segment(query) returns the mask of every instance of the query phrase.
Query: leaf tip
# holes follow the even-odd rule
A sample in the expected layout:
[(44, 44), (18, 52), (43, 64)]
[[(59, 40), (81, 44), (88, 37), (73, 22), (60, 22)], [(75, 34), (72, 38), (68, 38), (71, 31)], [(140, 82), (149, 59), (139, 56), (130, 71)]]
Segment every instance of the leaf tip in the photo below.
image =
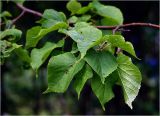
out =
[(128, 101), (127, 104), (131, 109), (133, 109), (132, 104), (133, 103)]
[(48, 87), (47, 90), (46, 90), (41, 94), (46, 94), (50, 92), (50, 89)]
[(103, 111), (105, 111), (105, 108), (103, 104), (102, 107)]

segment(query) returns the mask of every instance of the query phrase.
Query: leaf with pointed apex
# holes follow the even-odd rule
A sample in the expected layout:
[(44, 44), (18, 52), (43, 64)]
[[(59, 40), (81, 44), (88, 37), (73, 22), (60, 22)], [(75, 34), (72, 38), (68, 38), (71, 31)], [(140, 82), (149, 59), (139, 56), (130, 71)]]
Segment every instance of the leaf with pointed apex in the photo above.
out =
[(57, 30), (61, 28), (66, 28), (67, 26), (67, 24), (63, 22), (58, 22), (54, 25), (53, 25), (50, 27), (46, 29), (41, 29), (41, 27), (36, 27), (32, 28), (27, 32), (26, 45), (27, 48), (34, 47), (35, 47), (40, 40), (47, 34), (50, 32)]
[(82, 91), (83, 87), (87, 81), (88, 79), (92, 78), (93, 75), (92, 70), (88, 64), (86, 64), (84, 68), (75, 76), (76, 78), (75, 82), (74, 83), (74, 87), (78, 95), (78, 99), (79, 99), (81, 91)]
[(48, 83), (48, 88), (44, 93), (52, 92), (56, 92), (60, 93), (65, 92), (69, 85), (75, 75), (76, 74), (81, 70), (84, 65), (84, 61), (83, 60), (79, 60), (71, 53), (65, 53), (63, 54), (62, 54), (55, 56), (52, 57), (49, 62), (48, 65), (47, 69), (48, 69), (47, 73)]
[(110, 74), (117, 69), (118, 64), (117, 63), (115, 58), (111, 53), (107, 51), (103, 51), (97, 52), (94, 50), (90, 50), (89, 52), (88, 50), (86, 57), (85, 55), (84, 59), (92, 68), (100, 77), (103, 84), (105, 82), (106, 76), (108, 79), (109, 74)]
[(81, 5), (78, 1), (77, 3), (77, 0), (70, 0), (67, 4), (67, 6), (66, 6), (69, 11), (71, 11), (72, 14), (74, 14), (81, 9)]
[(8, 37), (7, 40), (12, 42), (16, 42), (17, 41), (21, 38), (22, 32), (20, 30), (16, 29), (7, 29), (4, 31), (0, 32), (0, 40), (4, 39), (4, 38)]
[(105, 17), (105, 19), (109, 19), (108, 20), (113, 22), (117, 24), (118, 25), (123, 24), (123, 16), (120, 10), (119, 8), (118, 10), (118, 8), (114, 6), (104, 5), (97, 1), (93, 1), (90, 6), (95, 9), (95, 12), (99, 15), (103, 17)]
[(105, 81), (105, 82), (103, 85), (102, 83), (99, 76), (98, 75), (94, 75), (94, 76), (91, 81), (91, 86), (93, 91), (98, 98), (100, 102), (103, 109), (104, 110), (105, 110), (105, 106), (104, 108), (105, 103), (109, 102), (114, 96), (114, 94), (112, 88), (115, 83), (116, 83), (117, 79), (117, 78), (115, 74), (117, 72), (113, 72)]
[(128, 105), (132, 110), (132, 103), (133, 101), (136, 97), (139, 91), (141, 82), (142, 79), (141, 74), (138, 68), (133, 64), (132, 63), (131, 59), (129, 57), (122, 54), (119, 54), (118, 58), (117, 56), (118, 68), (117, 70), (119, 75), (119, 79), (121, 83), (121, 85), (123, 89), (124, 97), (126, 104), (128, 104)]
[(39, 68), (45, 61), (48, 57), (52, 51), (54, 49), (58, 47), (62, 47), (64, 44), (64, 40), (60, 40), (56, 45), (56, 43), (46, 42), (44, 46), (43, 47), (39, 49), (35, 48), (31, 51), (31, 64), (32, 68), (36, 71), (36, 74)]
[(134, 56), (135, 58), (140, 59), (136, 56), (133, 45), (129, 42), (125, 42), (125, 40), (123, 36), (119, 35), (105, 35), (103, 38), (103, 40), (105, 40), (113, 46), (116, 47), (118, 47), (127, 52)]
[(77, 41), (77, 46), (79, 50), (81, 53), (81, 58), (83, 58), (86, 54), (87, 50), (96, 45), (98, 45), (100, 40), (101, 40), (102, 36), (102, 32), (98, 29), (84, 22), (78, 22), (80, 23), (76, 23), (75, 27), (71, 30), (67, 31), (66, 34), (70, 36), (76, 43)]

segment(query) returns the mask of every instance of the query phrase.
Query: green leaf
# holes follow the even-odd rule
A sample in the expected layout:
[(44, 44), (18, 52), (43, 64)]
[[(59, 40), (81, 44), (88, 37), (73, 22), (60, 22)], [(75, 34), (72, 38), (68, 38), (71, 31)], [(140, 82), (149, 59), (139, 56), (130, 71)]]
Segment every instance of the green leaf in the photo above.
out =
[(104, 5), (100, 3), (97, 1), (93, 1), (91, 5), (95, 10), (95, 12), (99, 15), (103, 17), (105, 17), (106, 21), (108, 19), (109, 21), (113, 20), (111, 21), (114, 22), (118, 25), (123, 24), (123, 16), (120, 10), (121, 9), (119, 9), (114, 6)]
[(0, 32), (0, 40), (5, 39), (5, 38), (9, 40), (8, 41), (16, 42), (17, 41), (21, 38), (22, 32), (20, 30), (16, 29), (7, 29), (4, 31)]
[(88, 79), (92, 78), (93, 75), (92, 70), (89, 65), (86, 64), (84, 68), (75, 76), (76, 78), (75, 82), (74, 83), (74, 87), (78, 95), (78, 99), (79, 99), (81, 91), (82, 91), (83, 87), (87, 81)]
[(67, 90), (65, 89), (67, 89), (75, 74), (77, 74), (82, 68), (84, 64), (84, 61), (82, 60), (77, 60), (77, 58), (71, 53), (63, 53), (65, 54), (56, 55), (58, 56), (53, 56), (50, 60), (48, 64), (47, 79), (48, 77), (48, 89), (43, 93), (52, 92), (63, 92)]
[(117, 58), (118, 65), (118, 69), (117, 70), (119, 75), (119, 79), (121, 83), (121, 85), (123, 89), (124, 97), (126, 104), (128, 104), (128, 105), (132, 110), (132, 103), (138, 94), (140, 88), (141, 82), (142, 79), (141, 74), (138, 68), (133, 64), (132, 63), (131, 59), (128, 57), (122, 54), (120, 54)]
[(38, 22), (42, 24), (42, 27), (47, 28), (51, 27), (56, 24), (60, 22), (67, 23), (66, 21), (66, 17), (64, 13), (55, 11), (56, 10), (51, 9), (47, 9), (47, 11), (46, 9), (43, 15), (43, 18)]
[(73, 16), (69, 18), (68, 21), (70, 23), (76, 23), (78, 21), (78, 17), (74, 16)]
[(46, 42), (44, 46), (43, 47), (39, 49), (35, 48), (31, 51), (31, 65), (33, 69), (37, 72), (39, 68), (45, 61), (48, 57), (52, 51), (54, 49), (58, 47), (62, 47), (64, 44), (64, 40), (60, 40), (57, 44), (49, 42)]
[(87, 54), (84, 59), (92, 68), (100, 77), (103, 84), (104, 84), (106, 77), (108, 78), (109, 74), (110, 74), (117, 69), (118, 64), (117, 63), (115, 58), (111, 53), (107, 51), (103, 51), (97, 52), (95, 50), (91, 50), (87, 52)]
[(56, 23), (55, 25), (53, 25), (50, 27), (46, 29), (42, 29), (38, 26), (39, 27), (34, 27), (32, 28), (28, 31), (27, 32), (26, 48), (35, 47), (39, 41), (40, 40), (47, 34), (50, 32), (57, 30), (61, 28), (66, 28), (68, 25), (66, 23), (62, 22), (60, 22)]
[(91, 19), (91, 15), (84, 15), (78, 18), (78, 22), (86, 22)]
[(26, 1), (24, 0), (13, 0), (13, 2), (17, 3), (15, 4), (19, 4), (24, 5), (22, 4)]
[(77, 46), (78, 48), (81, 53), (81, 57), (82, 59), (85, 55), (87, 51), (87, 50), (96, 45), (99, 44), (99, 40), (100, 41), (102, 36), (102, 32), (98, 29), (84, 22), (78, 22), (80, 23), (76, 23), (75, 27), (71, 30), (66, 32), (66, 34), (70, 36), (76, 43), (77, 41)]
[(123, 36), (119, 35), (105, 35), (103, 38), (103, 40), (105, 40), (113, 46), (116, 47), (118, 47), (127, 52), (134, 56), (136, 59), (137, 57), (135, 53), (133, 45), (129, 42), (125, 42), (125, 40)]
[(74, 42), (73, 41), (71, 53), (73, 53), (73, 54), (78, 52), (77, 44)]
[(27, 31), (26, 38), (26, 46), (25, 44), (26, 48), (34, 47), (35, 45), (36, 38), (35, 38), (38, 34), (41, 29), (41, 27), (40, 26), (37, 26), (33, 27)]
[(84, 14), (90, 10), (90, 7), (88, 6), (86, 6), (81, 8), (75, 13), (78, 14)]
[(64, 13), (60, 12), (55, 11), (57, 10), (52, 9), (48, 9), (46, 10), (45, 10), (42, 17), (46, 19), (55, 20), (55, 21), (64, 22), (66, 21), (66, 15), (65, 17)]
[(108, 102), (113, 98), (114, 98), (114, 94), (112, 88), (115, 83), (116, 83), (117, 79), (115, 75), (115, 72), (110, 75), (109, 76), (105, 81), (105, 82), (103, 85), (98, 75), (94, 75), (94, 76), (91, 81), (91, 86), (93, 91), (98, 98), (100, 102), (103, 109), (104, 111), (105, 109), (104, 104)]
[(66, 6), (69, 11), (71, 11), (72, 14), (74, 14), (81, 9), (81, 5), (78, 1), (77, 3), (77, 0), (70, 0), (67, 4), (67, 6)]
[(3, 11), (0, 15), (0, 17), (12, 17), (12, 14), (11, 13), (7, 11)]
[(18, 48), (14, 50), (18, 57), (23, 61), (30, 63), (31, 61), (30, 56), (29, 58), (29, 54), (27, 50), (21, 47), (19, 48)]
[(9, 57), (13, 51), (14, 50), (22, 46), (23, 45), (17, 45), (19, 44), (9, 42), (5, 40), (1, 41), (3, 40), (0, 40), (0, 57), (3, 61), (3, 59)]

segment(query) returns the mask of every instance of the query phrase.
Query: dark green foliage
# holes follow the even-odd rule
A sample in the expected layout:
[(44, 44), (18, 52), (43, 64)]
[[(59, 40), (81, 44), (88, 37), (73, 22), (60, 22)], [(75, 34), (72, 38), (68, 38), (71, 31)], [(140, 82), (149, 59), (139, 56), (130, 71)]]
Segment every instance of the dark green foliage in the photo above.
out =
[[(110, 34), (106, 34), (98, 28), (94, 24), (93, 20), (95, 20), (93, 16), (88, 13), (93, 13), (100, 18), (100, 22), (111, 25), (118, 25), (123, 24), (123, 16), (120, 10), (113, 6), (104, 5), (97, 1), (92, 2), (86, 6), (82, 7), (80, 3), (75, 0), (70, 0), (72, 1), (68, 2), (66, 7), (70, 11), (72, 16), (67, 19), (64, 13), (51, 9), (46, 9), (44, 12), (40, 21), (38, 21), (38, 26), (33, 27), (27, 31), (26, 38), (25, 49), (16, 43), (21, 37), (22, 32), (14, 28), (10, 29), (6, 29), (0, 33), (1, 57), (3, 60), (10, 55), (13, 51), (24, 61), (30, 64), (38, 76), (38, 69), (45, 63), (47, 63), (47, 70), (48, 88), (44, 93), (52, 92), (56, 92), (61, 93), (65, 92), (69, 86), (74, 77), (75, 78), (74, 87), (77, 93), (79, 98), (82, 90), (85, 84), (89, 80), (91, 80), (91, 86), (93, 91), (98, 98), (101, 104), (103, 109), (105, 110), (104, 104), (109, 101), (114, 97), (114, 93), (112, 89), (113, 86), (118, 83), (122, 86), (123, 89), (124, 99), (126, 103), (132, 109), (132, 103), (137, 95), (140, 88), (141, 82), (141, 74), (138, 68), (134, 65), (129, 57), (125, 55), (121, 52), (115, 55), (115, 48), (120, 48), (133, 56), (137, 58), (132, 44), (129, 42), (125, 42), (124, 38), (121, 34), (117, 35)], [(47, 42), (39, 49), (38, 44), (46, 35), (54, 31), (56, 31), (63, 35), (65, 34), (65, 41), (63, 37), (56, 43), (51, 42)], [(73, 41), (73, 49), (69, 52), (64, 50), (65, 43), (70, 37)], [(59, 49), (60, 51), (58, 55), (54, 55), (55, 49)], [(105, 47), (101, 46), (105, 43)], [(10, 16), (9, 13), (5, 15)]]

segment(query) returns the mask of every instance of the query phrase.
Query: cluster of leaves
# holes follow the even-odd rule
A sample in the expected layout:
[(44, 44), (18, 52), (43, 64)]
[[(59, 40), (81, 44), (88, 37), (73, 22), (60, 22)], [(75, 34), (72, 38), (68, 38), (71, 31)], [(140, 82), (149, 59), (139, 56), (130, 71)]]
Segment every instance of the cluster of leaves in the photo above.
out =
[[(33, 27), (27, 31), (26, 38), (25, 49), (20, 45), (16, 44), (17, 40), (21, 37), (21, 31), (14, 28), (4, 30), (0, 35), (1, 53), (1, 58), (8, 57), (8, 55), (15, 51), (20, 58), (24, 61), (29, 63), (38, 76), (38, 70), (49, 58), (49, 62), (47, 64), (47, 69), (48, 89), (43, 93), (54, 92), (62, 93), (66, 91), (72, 81), (79, 98), (82, 90), (86, 82), (90, 80), (91, 87), (94, 93), (98, 98), (101, 104), (103, 109), (105, 110), (104, 104), (109, 101), (114, 97), (114, 93), (112, 89), (115, 84), (122, 86), (125, 101), (131, 109), (132, 107), (132, 102), (137, 95), (140, 88), (141, 82), (141, 74), (139, 70), (132, 62), (130, 57), (126, 55), (121, 52), (116, 55), (116, 49), (119, 48), (128, 53), (135, 58), (137, 58), (133, 47), (131, 43), (126, 41), (123, 36), (119, 32), (114, 35), (106, 31), (103, 31), (97, 28), (96, 29), (96, 25), (118, 25), (123, 24), (123, 16), (120, 10), (114, 6), (104, 5), (97, 1), (94, 1), (83, 7), (80, 3), (75, 0), (70, 0), (67, 4), (66, 8), (71, 12), (71, 17), (67, 18), (63, 12), (59, 12), (53, 9), (46, 9), (44, 12), (41, 20), (37, 21), (38, 26)], [(51, 42), (47, 42), (40, 48), (36, 48), (39, 41), (49, 33), (55, 31), (60, 33), (65, 36), (61, 40), (56, 43)], [(63, 49), (58, 49), (64, 47), (66, 40), (71, 38), (73, 41), (72, 49), (68, 53)], [(50, 53), (57, 52), (55, 55)]]

